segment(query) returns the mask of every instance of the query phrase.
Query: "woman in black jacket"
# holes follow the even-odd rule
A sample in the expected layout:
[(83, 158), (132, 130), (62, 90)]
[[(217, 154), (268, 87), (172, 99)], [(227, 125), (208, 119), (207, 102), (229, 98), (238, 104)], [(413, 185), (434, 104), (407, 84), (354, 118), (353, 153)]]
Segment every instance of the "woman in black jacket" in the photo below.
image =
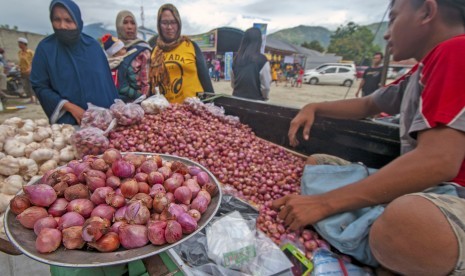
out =
[(270, 65), (265, 55), (261, 54), (260, 50), (262, 42), (262, 36), (260, 30), (257, 28), (249, 28), (245, 33), (238, 52), (233, 62), (231, 85), (233, 89), (233, 96), (257, 100), (268, 100), (271, 80), (271, 74)]

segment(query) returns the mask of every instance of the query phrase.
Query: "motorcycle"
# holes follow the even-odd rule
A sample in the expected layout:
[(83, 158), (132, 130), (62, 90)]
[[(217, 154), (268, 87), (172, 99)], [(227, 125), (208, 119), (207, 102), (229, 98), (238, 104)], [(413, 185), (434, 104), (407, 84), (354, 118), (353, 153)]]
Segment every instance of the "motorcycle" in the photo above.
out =
[(21, 75), (20, 71), (15, 68), (17, 67), (12, 67), (7, 74), (7, 90), (4, 92), (7, 96), (23, 98), (27, 98), (29, 97), (26, 93), (23, 88), (23, 85), (21, 79)]

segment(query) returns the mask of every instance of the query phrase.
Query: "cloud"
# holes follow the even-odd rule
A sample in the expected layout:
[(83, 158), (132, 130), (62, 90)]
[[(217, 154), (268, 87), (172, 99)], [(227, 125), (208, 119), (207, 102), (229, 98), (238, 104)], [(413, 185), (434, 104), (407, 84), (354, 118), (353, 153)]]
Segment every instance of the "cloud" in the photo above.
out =
[[(391, 0), (308, 0), (304, 1), (298, 0), (204, 0), (174, 0), (170, 1), (179, 9), (183, 22), (183, 33), (188, 34), (202, 33), (218, 27), (225, 26), (247, 29), (255, 22), (267, 22), (269, 33), (285, 28), (301, 25), (322, 26), (333, 29), (350, 21), (354, 21), (358, 24), (367, 24), (381, 21), (383, 15)], [(125, 9), (134, 13), (141, 25), (140, 8), (143, 3), (145, 19), (144, 26), (156, 30), (156, 15), (161, 2), (144, 0), (129, 1), (125, 0), (75, 0), (80, 7), (83, 19), (85, 24), (101, 22), (107, 27), (114, 30), (116, 16), (119, 11)], [(51, 0), (39, 0), (29, 1), (24, 5), (18, 5), (18, 1), (0, 0), (0, 24), (8, 24), (12, 26), (18, 26), (20, 30), (42, 33), (52, 33), (49, 17), (48, 6)]]

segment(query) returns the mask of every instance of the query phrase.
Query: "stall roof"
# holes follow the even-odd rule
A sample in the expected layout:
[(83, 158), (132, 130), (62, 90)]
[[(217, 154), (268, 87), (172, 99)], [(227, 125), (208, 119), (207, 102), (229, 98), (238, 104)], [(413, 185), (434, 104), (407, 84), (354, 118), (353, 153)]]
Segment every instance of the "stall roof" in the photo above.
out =
[(269, 37), (267, 37), (266, 40), (266, 47), (275, 50), (286, 52), (289, 54), (293, 54), (298, 53), (296, 49), (290, 44), (286, 42), (282, 41)]
[(292, 45), (292, 47), (294, 47), (299, 54), (304, 55), (309, 57), (324, 56), (324, 54), (315, 50), (310, 49), (296, 45)]

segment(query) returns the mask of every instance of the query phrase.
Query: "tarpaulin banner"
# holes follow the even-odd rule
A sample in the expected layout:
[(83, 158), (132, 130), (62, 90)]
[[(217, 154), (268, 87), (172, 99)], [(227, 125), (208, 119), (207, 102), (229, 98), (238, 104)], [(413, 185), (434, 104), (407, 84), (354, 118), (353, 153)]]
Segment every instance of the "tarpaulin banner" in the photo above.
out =
[(216, 52), (217, 40), (217, 31), (215, 28), (215, 30), (202, 34), (189, 36), (189, 38), (197, 44), (202, 51), (203, 52)]
[(233, 59), (233, 52), (226, 52), (224, 58), (224, 79), (227, 80), (231, 80), (231, 75)]

